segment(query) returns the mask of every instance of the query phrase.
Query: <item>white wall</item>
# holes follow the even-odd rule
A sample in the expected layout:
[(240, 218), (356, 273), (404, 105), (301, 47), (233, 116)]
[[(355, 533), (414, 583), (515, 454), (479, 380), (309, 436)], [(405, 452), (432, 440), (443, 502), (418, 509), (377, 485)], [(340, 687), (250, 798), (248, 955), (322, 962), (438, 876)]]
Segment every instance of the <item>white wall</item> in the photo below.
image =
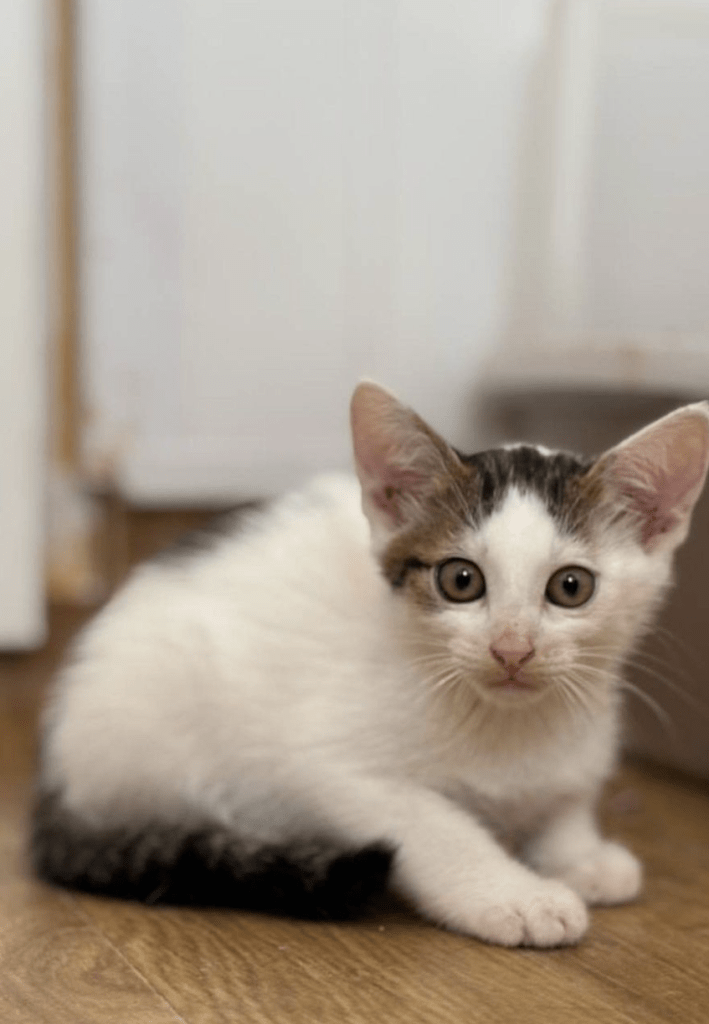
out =
[(466, 443), (468, 404), (482, 362), (504, 325), (508, 300), (520, 140), (526, 85), (544, 38), (548, 0), (455, 0), (443, 6), (432, 0), (150, 0), (127, 4), (90, 0), (79, 5), (82, 197), (81, 282), (86, 404), (85, 459), (93, 478), (118, 482), (126, 493), (141, 501), (228, 499), (276, 489), (315, 469), (349, 462), (345, 407), (353, 384), (360, 375), (373, 375), (400, 391), (455, 440)]

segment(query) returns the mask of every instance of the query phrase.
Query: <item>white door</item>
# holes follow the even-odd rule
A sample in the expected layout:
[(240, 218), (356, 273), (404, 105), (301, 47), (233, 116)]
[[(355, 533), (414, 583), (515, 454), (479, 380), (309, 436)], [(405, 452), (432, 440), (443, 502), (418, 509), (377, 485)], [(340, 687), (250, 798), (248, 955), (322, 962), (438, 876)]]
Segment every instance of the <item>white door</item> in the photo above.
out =
[(149, 0), (131, 4), (89, 0), (81, 5), (79, 67), (82, 202), (80, 260), (85, 401), (84, 461), (91, 474), (139, 502), (227, 500), (282, 489), (310, 472), (350, 463), (346, 403), (358, 376), (374, 376), (400, 393), (454, 441), (469, 447), (468, 411), (482, 360), (504, 324), (519, 131), (523, 128), (525, 86), (539, 48), (549, 0), (524, 0), (498, 5), (482, 0), (450, 5), (431, 0)]

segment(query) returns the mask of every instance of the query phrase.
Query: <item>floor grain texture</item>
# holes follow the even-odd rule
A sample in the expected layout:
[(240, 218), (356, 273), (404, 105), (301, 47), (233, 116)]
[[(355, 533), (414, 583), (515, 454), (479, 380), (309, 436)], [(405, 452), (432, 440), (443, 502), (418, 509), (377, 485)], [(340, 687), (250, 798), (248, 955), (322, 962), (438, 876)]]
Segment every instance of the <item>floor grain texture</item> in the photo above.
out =
[(578, 948), (543, 952), (495, 948), (433, 928), (393, 901), (384, 902), (364, 921), (342, 925), (302, 923), (245, 913), (144, 907), (55, 891), (30, 878), (24, 854), (25, 822), (30, 791), (38, 706), (60, 653), (82, 618), (82, 614), (59, 609), (53, 616), (52, 641), (42, 653), (0, 657), (0, 1023), (5, 1024), (76, 1024), (181, 1021), (190, 1024), (288, 1022), (294, 1024), (369, 1024), (373, 1022), (444, 1024), (485, 1022), (645, 1024), (674, 1021), (697, 1024), (709, 1022), (709, 786), (650, 767), (624, 767), (604, 798), (603, 815), (608, 832), (628, 842), (644, 859), (648, 879), (642, 901), (631, 907), (593, 911), (591, 932)]

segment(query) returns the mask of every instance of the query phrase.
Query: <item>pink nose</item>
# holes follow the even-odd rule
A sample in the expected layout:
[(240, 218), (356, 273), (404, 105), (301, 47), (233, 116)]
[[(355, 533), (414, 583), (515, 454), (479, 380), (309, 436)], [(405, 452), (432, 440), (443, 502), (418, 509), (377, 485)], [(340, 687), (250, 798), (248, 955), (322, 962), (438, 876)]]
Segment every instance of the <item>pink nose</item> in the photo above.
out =
[(535, 652), (534, 648), (530, 641), (521, 637), (511, 638), (505, 637), (489, 647), (493, 658), (497, 661), (507, 670), (517, 670), (524, 664), (531, 660)]

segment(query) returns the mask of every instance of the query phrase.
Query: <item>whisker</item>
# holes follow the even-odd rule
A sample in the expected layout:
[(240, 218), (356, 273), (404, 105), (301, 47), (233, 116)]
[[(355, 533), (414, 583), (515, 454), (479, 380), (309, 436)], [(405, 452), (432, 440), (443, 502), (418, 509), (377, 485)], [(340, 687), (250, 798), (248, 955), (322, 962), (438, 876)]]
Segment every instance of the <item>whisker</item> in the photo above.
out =
[(621, 687), (633, 694), (646, 704), (646, 706), (652, 710), (661, 724), (665, 727), (669, 735), (675, 740), (677, 739), (677, 732), (673, 722), (667, 713), (655, 699), (651, 697), (640, 688), (624, 680)]
[[(624, 659), (624, 665), (641, 673), (665, 686), (705, 719), (709, 719), (709, 707), (685, 691), (682, 686), (657, 669), (660, 667), (665, 668), (660, 658), (651, 659), (644, 653), (630, 656)], [(629, 681), (624, 675), (619, 675), (620, 688), (632, 693), (650, 708), (661, 723), (676, 738), (676, 728), (665, 710), (658, 701), (639, 686)], [(591, 652), (586, 648), (577, 660), (577, 664), (582, 667), (582, 671), (598, 676), (608, 675), (607, 671), (588, 663), (587, 657)], [(656, 664), (645, 664), (642, 662), (653, 660)]]
[(576, 710), (576, 703), (574, 699), (571, 695), (566, 685), (562, 682), (558, 689), (558, 693), (562, 700), (562, 701), (570, 711), (575, 712)]
[(572, 674), (566, 673), (555, 677), (562, 693), (569, 699), (569, 703), (573, 705), (576, 709), (580, 709), (584, 714), (589, 715), (593, 714), (593, 709), (589, 693)]
[[(693, 681), (693, 677), (685, 668), (678, 666), (675, 662), (667, 660), (654, 652), (641, 649), (625, 656), (620, 659), (624, 665), (645, 669), (645, 663), (664, 670), (688, 682)], [(594, 647), (586, 647), (583, 652), (592, 658), (601, 658), (611, 653), (608, 648)], [(697, 669), (702, 668), (697, 661)]]
[(614, 677), (616, 673), (606, 668), (602, 668), (596, 665), (585, 663), (582, 658), (576, 658), (573, 666), (578, 668), (585, 673), (591, 673), (605, 678)]
[(653, 635), (661, 642), (668, 646), (671, 641), (679, 651), (693, 662), (699, 671), (703, 668), (696, 649), (685, 641), (680, 638), (669, 629), (656, 623), (653, 629)]
[(630, 654), (625, 661), (628, 662), (633, 659), (637, 662), (646, 662), (650, 664), (658, 666), (690, 681), (694, 677), (686, 668), (678, 665), (676, 661), (665, 658), (655, 653), (644, 650), (639, 650)]
[[(683, 700), (686, 704), (705, 717), (709, 718), (709, 706), (699, 701), (692, 695), (688, 693), (676, 682), (652, 666), (643, 664), (636, 656), (625, 659), (625, 666), (642, 673), (665, 686)], [(583, 670), (601, 675), (608, 675), (608, 673), (591, 665), (584, 665), (583, 660), (579, 659), (578, 663), (583, 665)], [(625, 675), (620, 676), (621, 684), (626, 682)]]
[(680, 685), (664, 675), (647, 666), (635, 662), (629, 661), (628, 666), (646, 675), (651, 679), (666, 686), (670, 691), (685, 702), (685, 704), (704, 717), (709, 719), (709, 705), (697, 699), (691, 694), (687, 693)]
[(432, 678), (429, 682), (433, 684), (429, 686), (429, 691), (432, 692), (449, 688), (454, 688), (461, 681), (459, 672), (456, 670), (452, 670), (438, 678)]
[(579, 708), (579, 699), (573, 688), (569, 686), (567, 682), (560, 678), (559, 683), (559, 693), (569, 709), (576, 714)]
[(449, 654), (440, 653), (435, 655), (429, 655), (417, 657), (409, 660), (409, 667), (421, 668), (430, 667), (434, 668), (439, 665), (443, 666), (449, 664), (451, 659)]
[[(667, 684), (671, 688), (676, 689), (678, 693), (688, 698), (689, 694), (684, 694), (679, 684), (673, 682), (658, 670), (663, 668), (666, 672), (684, 676), (689, 680), (691, 678), (686, 672), (678, 671), (675, 666), (664, 663), (662, 659), (656, 657), (652, 657), (645, 653), (636, 654), (625, 657), (622, 661), (622, 665), (640, 670)], [(577, 659), (578, 664), (585, 664), (588, 669), (597, 668), (585, 660), (586, 650)]]

